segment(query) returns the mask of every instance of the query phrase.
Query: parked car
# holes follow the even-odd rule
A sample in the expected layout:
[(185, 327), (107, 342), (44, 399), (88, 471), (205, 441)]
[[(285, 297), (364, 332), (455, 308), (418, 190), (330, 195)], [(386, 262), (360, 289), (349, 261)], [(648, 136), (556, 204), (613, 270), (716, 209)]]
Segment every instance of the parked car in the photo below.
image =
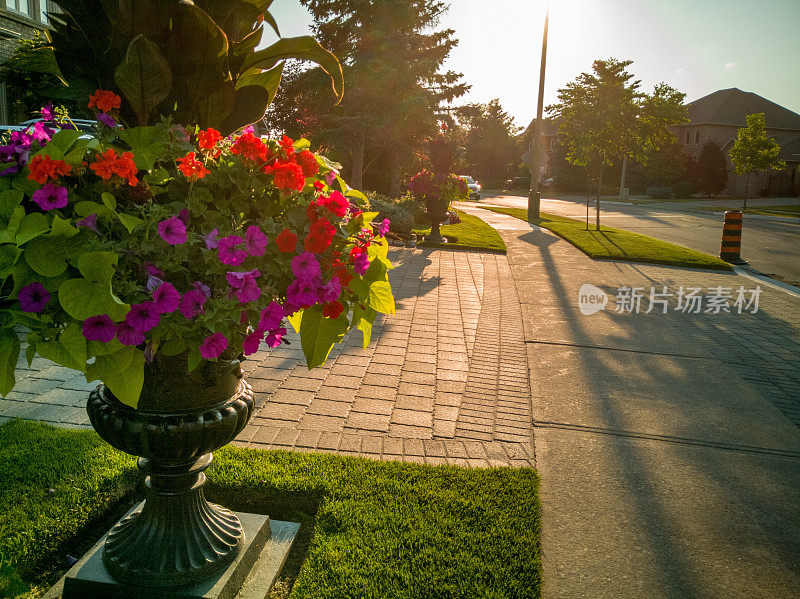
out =
[(463, 175), (459, 175), (459, 177), (466, 182), (469, 190), (469, 198), (478, 201), (480, 198), (480, 193), (482, 189), (481, 185), (475, 180), (471, 176)]

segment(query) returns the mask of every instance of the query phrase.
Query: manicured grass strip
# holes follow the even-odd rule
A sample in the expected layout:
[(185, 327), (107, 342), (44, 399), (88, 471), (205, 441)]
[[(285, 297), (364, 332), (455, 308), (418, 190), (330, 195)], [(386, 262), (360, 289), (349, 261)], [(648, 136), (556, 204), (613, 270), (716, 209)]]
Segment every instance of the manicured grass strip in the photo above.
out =
[[(208, 472), (207, 497), (234, 510), (266, 513), (275, 518), (302, 522), (300, 547), (286, 568), (290, 577), (300, 573), (289, 596), (296, 599), (460, 597), (539, 598), (541, 559), (539, 551), (540, 512), (537, 475), (533, 469), (468, 469), (444, 466), (435, 467), (315, 454), (228, 448), (218, 451)], [(3, 469), (0, 515), (3, 549), (26, 581), (35, 580), (36, 571), (26, 566), (34, 555), (51, 555), (54, 561), (77, 539), (88, 518), (108, 508), (113, 500), (111, 490), (132, 488), (133, 460), (109, 448), (93, 433), (55, 429), (43, 424), (19, 421), (0, 426), (0, 463)], [(285, 597), (292, 580), (284, 580), (272, 597)], [(43, 489), (55, 484), (57, 492), (49, 497)], [(97, 530), (93, 541), (105, 531)]]
[[(458, 224), (442, 226), (440, 230), (443, 236), (448, 240), (447, 244), (439, 244), (419, 243), (423, 247), (434, 247), (446, 249), (455, 249), (484, 250), (507, 254), (507, 248), (497, 231), (478, 217), (456, 210), (462, 222)], [(429, 234), (431, 230), (427, 229), (413, 229), (419, 239)]]
[[(731, 270), (730, 265), (716, 257), (644, 235), (601, 225), (599, 233), (592, 223), (587, 231), (585, 222), (564, 217), (541, 213), (541, 217), (534, 224), (547, 229), (569, 242), (592, 258), (608, 259), (706, 269)], [(481, 206), (485, 209), (512, 216), (527, 221), (527, 210), (522, 208), (513, 208)]]
[[(785, 206), (761, 206), (754, 208), (749, 208), (743, 212), (746, 214), (753, 214), (775, 216), (782, 216), (787, 217), (800, 218), (800, 205), (789, 205)], [(724, 212), (732, 209), (721, 207), (701, 207), (702, 210), (717, 212)]]

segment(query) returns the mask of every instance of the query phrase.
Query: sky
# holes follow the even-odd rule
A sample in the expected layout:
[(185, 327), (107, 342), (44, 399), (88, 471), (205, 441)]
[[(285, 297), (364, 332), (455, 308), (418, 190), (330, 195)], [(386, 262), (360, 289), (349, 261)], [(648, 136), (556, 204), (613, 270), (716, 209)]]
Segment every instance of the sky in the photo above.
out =
[[(556, 101), (557, 90), (582, 72), (591, 70), (592, 60), (611, 57), (634, 60), (629, 69), (649, 92), (662, 81), (686, 93), (688, 102), (720, 89), (735, 87), (756, 93), (800, 114), (800, 0), (555, 0), (551, 2), (545, 83), (545, 106)], [(536, 114), (540, 58), (546, 0), (449, 0), (450, 8), (441, 19), (439, 28), (453, 28), (459, 42), (443, 67), (463, 74), (463, 80), (473, 88), (455, 103), (486, 102), (496, 97), (518, 125), (525, 126)], [(271, 9), (284, 36), (306, 35), (312, 18), (297, 0), (275, 0)], [(264, 42), (276, 39), (273, 32)]]

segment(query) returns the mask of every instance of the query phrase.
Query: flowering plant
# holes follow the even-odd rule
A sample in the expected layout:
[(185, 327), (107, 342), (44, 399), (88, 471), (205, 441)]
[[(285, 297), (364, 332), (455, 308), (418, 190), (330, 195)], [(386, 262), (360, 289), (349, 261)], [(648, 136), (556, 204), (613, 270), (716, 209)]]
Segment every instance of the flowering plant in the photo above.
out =
[(338, 177), (339, 165), (309, 150), (308, 140), (262, 140), (250, 128), (225, 138), (214, 128), (188, 130), (165, 119), (156, 125), (127, 128), (118, 124), (122, 99), (108, 90), (97, 90), (88, 104), (98, 112), (99, 134), (94, 138), (75, 130), (41, 127), (29, 133), (15, 133), (0, 152), (0, 391), (5, 394), (14, 387), (14, 371), (21, 346), (16, 330), (27, 329), (27, 360), (36, 354), (85, 373), (87, 381), (101, 379), (120, 401), (136, 408), (144, 380), (144, 364), (158, 356), (186, 355), (190, 372), (203, 360), (252, 355), (263, 341), (273, 348), (285, 340), (287, 321), (298, 330), (309, 369), (324, 362), (333, 346), (352, 328), (361, 329), (366, 347), (377, 312), (393, 314), (394, 302), (387, 274), (392, 265), (387, 258), (386, 223), (375, 229), (369, 224), (377, 213), (364, 213), (357, 207), (364, 197)]
[(439, 175), (427, 170), (423, 170), (409, 180), (409, 188), (414, 196), (425, 201), (429, 217), (445, 217), (451, 202), (468, 198), (468, 187), (465, 181), (456, 175), (451, 173)]

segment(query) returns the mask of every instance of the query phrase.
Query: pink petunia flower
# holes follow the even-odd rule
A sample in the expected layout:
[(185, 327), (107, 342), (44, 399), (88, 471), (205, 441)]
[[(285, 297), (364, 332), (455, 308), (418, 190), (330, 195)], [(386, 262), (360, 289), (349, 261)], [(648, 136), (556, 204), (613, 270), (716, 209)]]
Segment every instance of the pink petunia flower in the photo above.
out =
[(258, 226), (252, 225), (247, 228), (245, 238), (245, 247), (251, 256), (264, 256), (269, 241), (267, 235), (262, 232)]
[(162, 282), (152, 294), (157, 311), (162, 314), (171, 313), (178, 309), (181, 297), (180, 294), (173, 285), (167, 282)]
[(303, 252), (292, 259), (291, 264), (291, 268), (294, 275), (300, 279), (313, 279), (321, 276), (321, 267), (315, 255), (309, 252)]
[(116, 326), (109, 316), (104, 314), (88, 318), (82, 323), (82, 333), (86, 339), (92, 341), (109, 342), (114, 339), (116, 332)]
[(54, 209), (58, 209), (66, 207), (68, 203), (68, 192), (65, 187), (57, 186), (47, 182), (41, 189), (33, 192), (32, 199), (42, 210), (47, 211)]
[(200, 290), (194, 289), (185, 293), (181, 299), (178, 308), (181, 313), (185, 318), (190, 319), (199, 314), (204, 312), (203, 306), (207, 299), (206, 295)]
[(21, 288), (18, 294), (18, 299), (21, 309), (26, 312), (31, 312), (38, 313), (43, 310), (51, 298), (50, 294), (40, 282), (34, 282)]
[(216, 358), (224, 352), (228, 345), (228, 340), (224, 334), (217, 332), (205, 338), (200, 347), (200, 353), (203, 358), (208, 360)]
[(161, 315), (155, 302), (146, 302), (138, 304), (132, 304), (129, 312), (126, 314), (125, 321), (131, 328), (140, 333), (144, 333), (152, 329), (159, 324)]
[(283, 327), (270, 331), (267, 335), (265, 341), (268, 346), (272, 348), (278, 347), (281, 343), (283, 336), (285, 336), (288, 331)]
[(338, 277), (334, 276), (326, 283), (318, 288), (318, 296), (321, 303), (329, 303), (338, 300), (341, 294), (341, 284)]
[(219, 240), (218, 245), (218, 256), (220, 261), (224, 264), (232, 266), (239, 266), (243, 263), (244, 259), (248, 257), (248, 252), (243, 249), (233, 249), (238, 245), (242, 244), (244, 240), (239, 236), (234, 235), (225, 237)]
[(259, 323), (258, 327), (266, 331), (278, 328), (282, 321), (284, 316), (284, 310), (282, 306), (276, 302), (273, 301), (265, 308), (261, 312)]
[(159, 234), (165, 242), (171, 245), (181, 245), (187, 241), (187, 232), (186, 225), (183, 221), (176, 217), (172, 217), (160, 222), (158, 225), (158, 230)]
[(137, 331), (126, 322), (117, 323), (116, 335), (118, 339), (123, 345), (134, 346), (144, 343), (145, 337), (142, 332)]
[(256, 353), (264, 336), (265, 331), (259, 328), (254, 331), (246, 337), (243, 343), (243, 351), (246, 356)]
[(321, 284), (321, 279), (297, 279), (292, 282), (287, 289), (287, 300), (292, 306), (308, 307), (314, 305), (319, 302), (318, 293), (318, 289)]

